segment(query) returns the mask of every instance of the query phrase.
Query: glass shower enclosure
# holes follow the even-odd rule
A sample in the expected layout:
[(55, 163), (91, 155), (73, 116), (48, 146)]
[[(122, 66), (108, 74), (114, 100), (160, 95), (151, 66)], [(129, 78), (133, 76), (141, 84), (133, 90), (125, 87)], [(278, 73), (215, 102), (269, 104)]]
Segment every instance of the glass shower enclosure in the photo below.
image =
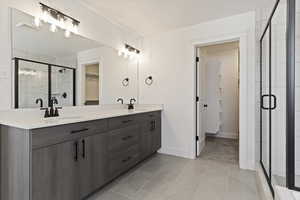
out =
[(14, 58), (15, 74), (15, 89), (14, 94), (15, 98), (14, 107), (17, 108), (37, 108), (41, 105), (36, 103), (36, 99), (42, 99), (44, 107), (48, 107), (51, 98), (54, 97), (58, 100), (58, 106), (76, 106), (75, 97), (75, 83), (76, 71), (74, 68), (47, 63), (31, 60), (19, 58)]

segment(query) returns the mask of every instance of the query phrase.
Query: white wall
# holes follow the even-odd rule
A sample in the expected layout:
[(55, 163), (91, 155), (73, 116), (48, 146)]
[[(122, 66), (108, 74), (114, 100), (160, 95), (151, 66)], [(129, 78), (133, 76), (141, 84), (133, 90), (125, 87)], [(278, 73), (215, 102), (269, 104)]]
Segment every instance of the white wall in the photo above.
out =
[[(102, 17), (82, 6), (78, 0), (46, 0), (41, 2), (48, 4), (50, 7), (54, 7), (72, 16), (80, 21), (79, 34), (95, 40), (103, 44), (105, 44), (114, 48), (119, 48), (125, 41), (138, 47), (140, 42), (141, 37), (138, 34), (122, 29), (106, 20)], [(16, 0), (1, 0), (0, 5), (0, 53), (0, 93), (5, 94), (0, 100), (0, 109), (11, 107), (12, 98), (11, 89), (12, 85), (11, 70), (11, 44), (10, 21), (9, 7), (12, 7), (34, 15), (40, 11), (39, 2), (38, 0), (24, 0), (20, 1)]]
[[(246, 131), (246, 143), (244, 145), (247, 158), (244, 168), (254, 168), (254, 140), (254, 122), (255, 86), (254, 67), (255, 59), (255, 17), (254, 12), (247, 13), (204, 23), (198, 25), (177, 30), (145, 38), (144, 45), (144, 52), (145, 56), (140, 68), (140, 103), (155, 103), (164, 104), (163, 120), (162, 125), (162, 152), (166, 153), (190, 158), (194, 158), (195, 154), (195, 54), (195, 45), (199, 41), (203, 41), (213, 39), (223, 39), (230, 35), (243, 36), (245, 43), (247, 60), (245, 61), (247, 66), (247, 73), (245, 77), (248, 81), (245, 89), (248, 91), (246, 95), (248, 100), (242, 105), (247, 113), (246, 120), (248, 123), (243, 125)], [(154, 81), (153, 86), (148, 86), (144, 84), (144, 78), (149, 75), (153, 75)]]
[[(218, 126), (215, 128), (217, 132), (216, 136), (228, 138), (238, 138), (239, 115), (238, 117), (239, 109), (238, 81), (239, 75), (239, 60), (238, 56), (239, 52), (239, 42), (235, 42), (231, 43), (226, 43), (217, 45), (202, 47), (201, 50), (205, 52), (206, 72), (207, 87), (206, 98), (206, 104), (208, 104), (207, 110), (205, 111), (206, 127), (213, 122)], [(207, 127), (206, 132), (213, 133), (209, 127)], [(216, 116), (210, 117), (211, 113), (215, 113)], [(211, 68), (214, 73), (209, 73)], [(216, 83), (211, 83), (214, 79)], [(211, 104), (215, 101), (215, 105)], [(213, 70), (217, 70), (216, 72)]]
[[(124, 98), (124, 103), (128, 103), (131, 98), (138, 100), (137, 66), (138, 67), (137, 61), (133, 60), (125, 59), (122, 57), (118, 56), (118, 52), (116, 50), (109, 47), (104, 46), (99, 48), (85, 51), (81, 52), (78, 54), (77, 87), (78, 100), (79, 104), (83, 104), (85, 99), (84, 95), (85, 93), (85, 86), (84, 65), (88, 64), (92, 64), (96, 62), (100, 62), (100, 104), (116, 104), (118, 98)], [(122, 84), (123, 79), (129, 78), (129, 84), (126, 88)]]

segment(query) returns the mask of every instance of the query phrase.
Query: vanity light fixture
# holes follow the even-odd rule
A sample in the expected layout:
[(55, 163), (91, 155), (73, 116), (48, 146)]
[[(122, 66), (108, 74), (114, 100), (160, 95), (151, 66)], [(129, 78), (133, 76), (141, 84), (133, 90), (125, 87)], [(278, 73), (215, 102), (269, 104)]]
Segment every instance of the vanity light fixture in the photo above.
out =
[(45, 23), (49, 23), (50, 25), (50, 31), (55, 33), (58, 28), (59, 28), (65, 31), (65, 34), (64, 34), (66, 38), (70, 37), (71, 33), (78, 34), (78, 27), (80, 23), (81, 22), (61, 12), (42, 3), (39, 3), (41, 7), (42, 12), (41, 16), (36, 16), (34, 19), (34, 23), (36, 27), (42, 26), (41, 25), (41, 20)]
[(137, 49), (127, 44), (125, 44), (123, 48), (124, 49), (119, 50), (118, 54), (119, 56), (123, 56), (125, 58), (136, 59), (138, 60), (140, 55), (140, 50)]

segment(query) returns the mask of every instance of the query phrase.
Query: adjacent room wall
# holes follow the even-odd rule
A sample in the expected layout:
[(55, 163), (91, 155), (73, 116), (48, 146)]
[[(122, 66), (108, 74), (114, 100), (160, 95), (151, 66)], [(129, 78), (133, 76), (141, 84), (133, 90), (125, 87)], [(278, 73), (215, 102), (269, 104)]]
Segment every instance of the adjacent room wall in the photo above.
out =
[(99, 78), (99, 63), (97, 64), (93, 64), (85, 66), (86, 75), (85, 96), (86, 101), (99, 101), (99, 89), (100, 85)]
[[(79, 34), (95, 40), (101, 43), (117, 49), (121, 47), (126, 42), (138, 47), (140, 46), (141, 36), (136, 33), (113, 24), (92, 11), (86, 8), (77, 0), (44, 0), (42, 2), (63, 12), (72, 16), (80, 21)], [(0, 5), (0, 36), (1, 34), (0, 43), (0, 93), (5, 94), (0, 100), (0, 109), (7, 109), (11, 107), (12, 101), (12, 81), (11, 53), (11, 44), (10, 21), (10, 16), (9, 7), (13, 7), (33, 15), (37, 14), (40, 10), (39, 1), (35, 0), (24, 0), (20, 1), (16, 0), (1, 0)]]
[[(140, 69), (140, 103), (155, 103), (164, 104), (164, 110), (162, 120), (162, 148), (161, 152), (169, 154), (191, 158), (195, 158), (195, 56), (195, 46), (198, 41), (208, 41), (212, 39), (222, 39), (232, 35), (243, 36), (245, 40), (247, 58), (246, 62), (247, 78), (247, 83), (245, 92), (248, 100), (241, 106), (246, 110), (247, 116), (244, 116), (248, 123), (243, 125), (246, 132), (246, 142), (244, 146), (246, 156), (243, 168), (253, 169), (255, 165), (255, 153), (254, 122), (255, 118), (254, 114), (255, 106), (255, 75), (255, 12), (251, 12), (204, 23), (194, 26), (184, 28), (145, 38), (144, 45), (144, 58), (142, 61)], [(144, 79), (149, 75), (153, 76), (154, 82), (152, 86), (144, 85)]]
[[(199, 49), (205, 53), (206, 80), (208, 81), (206, 85), (206, 103), (208, 106), (204, 114), (206, 120), (205, 125), (207, 126), (206, 131), (208, 133), (215, 133), (215, 137), (234, 138), (238, 138), (239, 126), (239, 93), (238, 89), (239, 69), (239, 42), (233, 42), (231, 43), (227, 43), (202, 47)], [(210, 83), (211, 80), (215, 80), (215, 83)], [(212, 73), (208, 73), (210, 72), (209, 68), (212, 68)], [(214, 101), (216, 105), (211, 105)], [(216, 124), (213, 126), (208, 126), (211, 124)], [(216, 130), (216, 132), (211, 132), (212, 130)], [(214, 73), (215, 69), (218, 72)]]

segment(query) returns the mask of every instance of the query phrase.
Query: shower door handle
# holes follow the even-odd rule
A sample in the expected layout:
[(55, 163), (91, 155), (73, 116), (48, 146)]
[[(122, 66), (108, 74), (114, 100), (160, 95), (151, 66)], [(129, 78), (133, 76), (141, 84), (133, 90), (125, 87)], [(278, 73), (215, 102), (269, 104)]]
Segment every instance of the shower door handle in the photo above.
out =
[(268, 110), (270, 108), (264, 107), (264, 99), (265, 97), (269, 97), (269, 95), (265, 94), (267, 95), (262, 95), (261, 98), (261, 108), (265, 110)]
[(274, 100), (274, 105), (269, 109), (273, 110), (276, 109), (277, 105), (277, 97), (275, 95), (271, 94), (270, 97), (272, 97)]
[[(265, 110), (273, 110), (277, 108), (277, 97), (275, 95), (271, 94), (272, 95), (266, 94), (264, 95), (262, 95), (261, 98), (261, 108)], [(270, 107), (265, 107), (264, 104), (264, 98), (266, 97), (273, 98), (274, 100), (274, 105)]]

